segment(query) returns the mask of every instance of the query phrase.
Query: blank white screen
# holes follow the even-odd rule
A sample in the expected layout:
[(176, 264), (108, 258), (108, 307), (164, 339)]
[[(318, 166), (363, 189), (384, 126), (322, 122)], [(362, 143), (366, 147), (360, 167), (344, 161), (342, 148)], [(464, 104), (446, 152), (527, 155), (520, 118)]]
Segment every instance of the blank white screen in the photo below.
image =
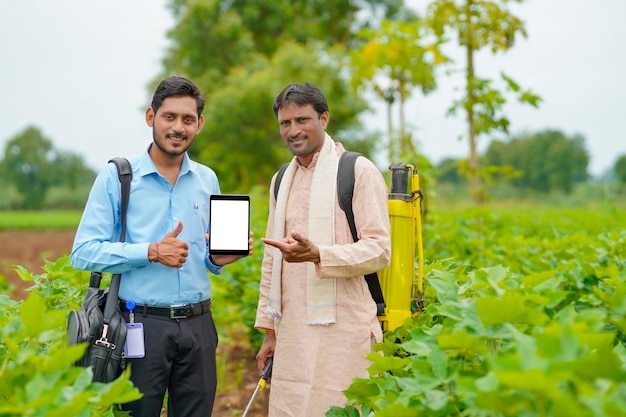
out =
[(247, 250), (249, 237), (249, 201), (243, 200), (211, 200), (211, 218), (210, 241), (210, 246), (212, 250)]

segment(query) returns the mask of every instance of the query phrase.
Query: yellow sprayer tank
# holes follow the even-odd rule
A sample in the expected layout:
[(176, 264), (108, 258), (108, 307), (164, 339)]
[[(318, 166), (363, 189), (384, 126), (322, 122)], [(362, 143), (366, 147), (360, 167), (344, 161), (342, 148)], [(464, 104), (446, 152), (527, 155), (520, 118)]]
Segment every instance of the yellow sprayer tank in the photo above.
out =
[[(407, 164), (394, 164), (390, 166), (392, 174), (388, 203), (391, 231), (391, 260), (389, 266), (378, 274), (386, 306), (384, 315), (379, 317), (383, 331), (392, 330), (402, 325), (405, 319), (416, 315), (412, 311), (411, 304), (416, 302), (414, 295), (416, 247), (418, 254), (418, 304), (421, 300), (422, 282), (422, 268), (421, 215), (421, 192), (419, 188), (419, 178), (414, 166)], [(416, 246), (416, 234), (418, 239)]]

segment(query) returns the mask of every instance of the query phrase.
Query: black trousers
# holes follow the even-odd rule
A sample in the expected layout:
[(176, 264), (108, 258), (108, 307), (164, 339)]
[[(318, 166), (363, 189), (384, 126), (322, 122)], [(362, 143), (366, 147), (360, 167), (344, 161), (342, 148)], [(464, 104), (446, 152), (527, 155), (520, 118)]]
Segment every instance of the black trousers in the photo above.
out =
[(166, 389), (168, 392), (168, 417), (204, 417), (211, 416), (217, 383), (216, 368), (216, 349), (218, 342), (218, 336), (211, 312), (182, 319), (171, 319), (167, 317), (154, 315), (143, 315), (140, 311), (135, 313), (135, 322), (143, 323), (145, 339), (145, 358), (126, 359), (131, 368), (131, 380), (143, 395), (141, 399), (121, 406), (123, 411), (132, 411), (132, 417), (160, 417)]

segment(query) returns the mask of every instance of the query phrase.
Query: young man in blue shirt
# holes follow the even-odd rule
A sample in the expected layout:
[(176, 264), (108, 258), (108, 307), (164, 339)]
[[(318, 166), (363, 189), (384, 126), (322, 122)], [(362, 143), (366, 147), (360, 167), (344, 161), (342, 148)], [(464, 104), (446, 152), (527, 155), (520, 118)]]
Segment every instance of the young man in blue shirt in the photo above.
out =
[[(120, 244), (120, 184), (115, 166), (110, 164), (100, 172), (94, 183), (77, 231), (70, 260), (76, 269), (118, 273), (122, 274), (119, 295), (123, 307), (131, 299), (136, 305), (134, 312), (135, 321), (144, 324), (145, 357), (126, 359), (131, 366), (131, 380), (144, 395), (142, 399), (122, 406), (136, 417), (160, 416), (166, 389), (169, 393), (168, 416), (206, 416), (211, 414), (215, 395), (216, 377), (215, 355), (218, 338), (211, 312), (211, 282), (207, 273), (219, 274), (223, 266), (242, 257), (231, 255), (210, 256), (207, 250), (209, 203), (211, 194), (220, 194), (218, 179), (213, 170), (191, 160), (186, 152), (203, 126), (204, 99), (196, 85), (183, 77), (169, 77), (160, 83), (145, 114), (147, 125), (152, 128), (153, 141), (145, 152), (130, 159), (133, 173), (127, 217), (126, 241)], [(252, 237), (248, 250), (252, 253)]]

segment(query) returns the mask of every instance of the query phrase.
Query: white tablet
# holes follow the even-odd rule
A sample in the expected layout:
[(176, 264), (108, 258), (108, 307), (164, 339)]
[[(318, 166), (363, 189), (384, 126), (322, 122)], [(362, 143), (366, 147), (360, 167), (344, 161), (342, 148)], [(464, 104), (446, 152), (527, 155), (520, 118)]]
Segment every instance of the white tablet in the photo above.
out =
[(249, 195), (230, 194), (221, 194), (219, 195), (211, 195), (210, 200), (209, 249), (209, 254), (222, 255), (249, 255), (250, 207), (250, 199)]

